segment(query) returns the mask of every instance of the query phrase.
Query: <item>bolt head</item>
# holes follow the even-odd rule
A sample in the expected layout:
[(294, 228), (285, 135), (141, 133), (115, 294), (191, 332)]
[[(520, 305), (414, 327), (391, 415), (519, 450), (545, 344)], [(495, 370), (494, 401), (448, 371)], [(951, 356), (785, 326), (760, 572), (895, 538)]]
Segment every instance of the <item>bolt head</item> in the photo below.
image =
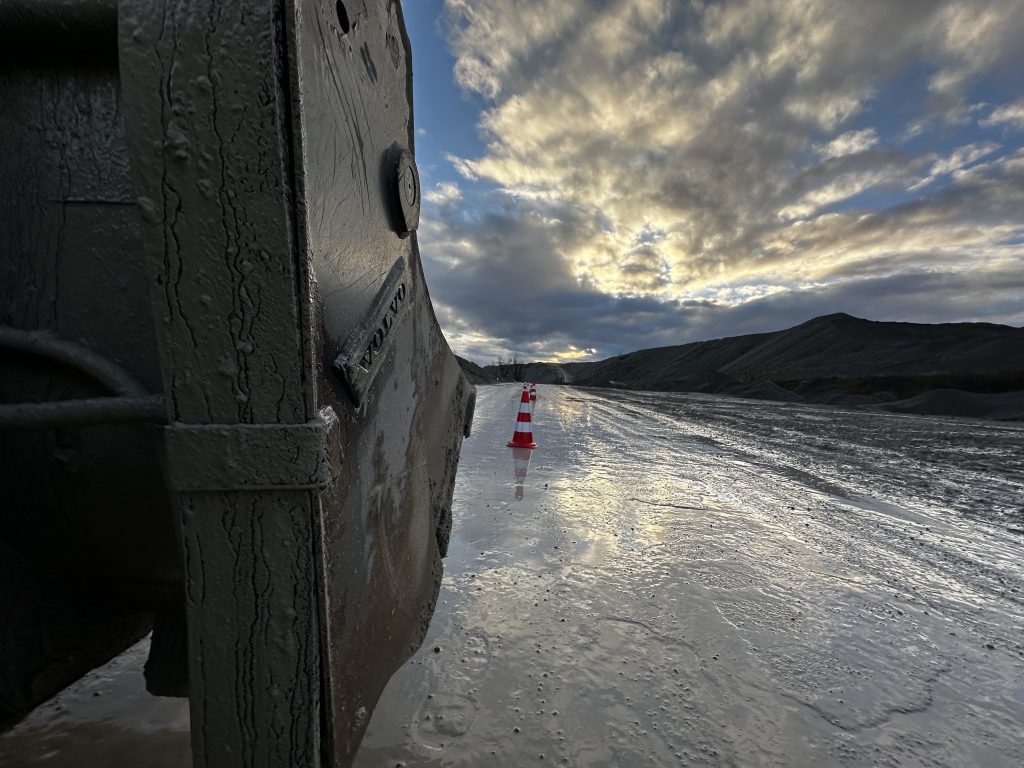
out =
[(420, 212), (420, 185), (419, 176), (414, 157), (408, 149), (402, 149), (397, 154), (397, 162), (395, 166), (394, 189), (397, 206), (398, 233), (400, 237), (405, 237), (418, 228)]

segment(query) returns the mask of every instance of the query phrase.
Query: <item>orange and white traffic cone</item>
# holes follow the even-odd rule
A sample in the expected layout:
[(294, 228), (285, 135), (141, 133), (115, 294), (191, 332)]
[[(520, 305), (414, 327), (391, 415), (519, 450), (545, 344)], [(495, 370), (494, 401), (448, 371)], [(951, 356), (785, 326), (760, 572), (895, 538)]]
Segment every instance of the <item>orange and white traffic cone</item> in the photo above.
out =
[(533, 441), (530, 397), (528, 385), (524, 383), (515, 429), (512, 439), (507, 443), (507, 447), (533, 449), (537, 447), (537, 443)]

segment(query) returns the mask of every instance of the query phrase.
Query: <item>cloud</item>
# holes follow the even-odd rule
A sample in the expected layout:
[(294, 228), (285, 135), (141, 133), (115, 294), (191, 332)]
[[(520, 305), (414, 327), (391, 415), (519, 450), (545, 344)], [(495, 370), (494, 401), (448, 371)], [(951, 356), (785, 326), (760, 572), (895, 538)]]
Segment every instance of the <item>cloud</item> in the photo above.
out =
[(985, 142), (963, 146), (958, 148), (950, 155), (937, 161), (932, 168), (931, 175), (941, 175), (962, 168), (999, 149), (999, 145), (991, 142)]
[(971, 144), (959, 147), (946, 157), (939, 158), (933, 162), (929, 175), (909, 186), (909, 190), (914, 191), (931, 183), (941, 176), (964, 168), (999, 149), (1000, 145), (990, 142)]
[[(840, 144), (831, 150), (827, 146), (818, 149), (842, 154), (827, 156), (824, 161), (794, 174), (783, 192), (784, 197), (793, 200), (777, 211), (779, 221), (804, 219), (829, 206), (852, 198), (868, 190), (881, 187), (894, 188), (905, 187), (918, 179), (917, 169), (922, 166), (922, 161), (909, 158), (901, 152), (886, 148), (868, 149), (854, 149), (858, 143), (839, 136)], [(860, 146), (866, 146), (867, 142), (860, 140)]]
[(865, 129), (849, 131), (842, 134), (833, 139), (825, 145), (819, 148), (819, 154), (826, 159), (846, 156), (863, 152), (878, 144), (880, 140), (874, 127)]
[[(895, 138), (887, 140), (877, 105), (892, 84), (907, 81), (909, 72), (925, 72), (915, 97), (925, 111), (902, 119), (890, 136), (907, 126), (903, 141), (941, 124), (945, 131), (970, 129), (981, 105), (968, 103), (971, 84), (1021, 60), (1016, 41), (1024, 32), (1024, 12), (1019, 2), (771, 2), (756, 0), (731, 3), (552, 0), (446, 0), (447, 31), (458, 85), (489, 100), (479, 126), (487, 148), (478, 157), (447, 157), (461, 177), (494, 190), (460, 211), (447, 209), (440, 188), (433, 191), (430, 228), (421, 235), (427, 265), (460, 266), (433, 272), (430, 284), (453, 334), (480, 350), (496, 339), (538, 355), (670, 343), (696, 332), (714, 333), (714, 321), (739, 330), (752, 311), (775, 307), (815, 307), (814, 295), (861, 299), (853, 285), (904, 285), (903, 276), (962, 270), (980, 281), (990, 270), (1024, 266), (1019, 197), (1022, 173), (999, 145), (969, 135), (959, 146), (910, 151)], [(909, 302), (930, 317), (934, 307), (963, 312), (951, 291), (933, 305)], [(1011, 104), (979, 121), (987, 125), (1013, 125)], [(994, 317), (986, 307), (975, 307), (973, 314)]]
[(426, 201), (438, 204), (448, 204), (460, 201), (462, 198), (462, 193), (460, 188), (455, 182), (438, 182), (433, 189), (426, 191), (423, 196)]
[(989, 116), (980, 120), (978, 124), (985, 127), (998, 126), (1004, 126), (1019, 129), (1024, 129), (1024, 100), (1011, 104), (1003, 104), (993, 110)]
[[(530, 205), (494, 193), (485, 214), (468, 215), (453, 206), (428, 217), (420, 233), (428, 282), (442, 322), (456, 352), (485, 363), (504, 353), (517, 352), (531, 359), (579, 359), (579, 350), (594, 349), (588, 357), (599, 358), (641, 348), (780, 329), (820, 314), (842, 311), (875, 319), (926, 321), (970, 320), (1024, 323), (1024, 275), (1019, 247), (1024, 235), (1020, 226), (1006, 223), (1024, 208), (1024, 153), (1023, 149), (931, 197), (873, 212), (832, 213), (772, 230), (760, 241), (761, 263), (751, 266), (758, 277), (726, 275), (682, 296), (609, 293), (593, 282), (576, 278), (570, 255), (603, 226), (580, 209), (566, 209), (544, 218)], [(650, 260), (649, 243), (635, 248), (636, 269), (647, 281), (662, 274)]]
[(446, 158), (456, 171), (461, 175), (468, 180), (475, 181), (478, 177), (470, 162), (453, 154), (449, 153)]

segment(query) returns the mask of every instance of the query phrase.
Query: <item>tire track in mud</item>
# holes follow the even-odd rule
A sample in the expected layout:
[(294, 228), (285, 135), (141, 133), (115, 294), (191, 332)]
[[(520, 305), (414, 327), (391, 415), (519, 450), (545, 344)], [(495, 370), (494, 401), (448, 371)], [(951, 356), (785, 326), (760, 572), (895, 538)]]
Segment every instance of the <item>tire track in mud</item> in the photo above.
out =
[[(907, 498), (885, 481), (865, 484), (855, 477), (842, 483), (831, 465), (818, 472), (799, 466), (794, 457), (808, 441), (788, 434), (785, 440), (792, 447), (787, 456), (777, 447), (757, 444), (757, 432), (748, 425), (745, 437), (731, 423), (719, 433), (723, 454), (741, 444), (742, 459), (730, 461), (733, 472), (741, 472), (752, 487), (762, 486), (758, 493), (772, 493), (771, 486), (782, 482), (798, 492), (803, 485), (807, 493), (776, 497), (776, 506), (795, 512), (826, 512), (829, 526), (847, 528), (849, 541), (854, 539), (851, 523), (859, 536), (872, 536), (870, 545), (894, 550), (893, 557), (903, 557), (906, 568), (927, 559), (945, 562), (944, 589), (960, 591), (965, 573), (972, 575), (972, 588), (965, 593), (972, 602), (977, 588), (983, 582), (989, 597), (994, 596), (1024, 606), (1024, 582), (1021, 578), (1020, 557), (1021, 543), (1013, 536), (1000, 535), (979, 537), (978, 524), (974, 517), (964, 518), (946, 505), (942, 495)], [(893, 464), (894, 449), (874, 446), (869, 459), (881, 467)], [(1009, 427), (1002, 431), (1013, 439), (1004, 453), (1024, 452), (1024, 431)], [(671, 423), (672, 418), (648, 407), (629, 406), (639, 417)], [(949, 480), (967, 488), (977, 485), (976, 478), (960, 476)], [(1004, 464), (997, 453), (994, 465), (1011, 477), (1015, 466)], [(711, 433), (715, 425), (694, 425), (691, 420), (684, 428)], [(979, 516), (987, 503), (987, 493), (972, 502)], [(608, 409), (609, 417), (614, 419), (615, 407)], [(1008, 486), (1015, 486), (1016, 481), (1008, 480)], [(907, 417), (896, 420), (903, 425)], [(794, 472), (780, 471), (781, 466)], [(799, 411), (791, 406), (779, 407)], [(932, 473), (942, 468), (932, 467)]]

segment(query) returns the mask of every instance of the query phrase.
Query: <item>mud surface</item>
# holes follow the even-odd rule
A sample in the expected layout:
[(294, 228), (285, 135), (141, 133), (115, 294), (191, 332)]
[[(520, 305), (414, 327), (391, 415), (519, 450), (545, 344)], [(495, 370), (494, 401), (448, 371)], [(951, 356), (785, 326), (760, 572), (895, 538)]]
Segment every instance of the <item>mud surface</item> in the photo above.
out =
[(185, 700), (153, 697), (146, 693), (143, 672), (149, 646), (148, 637), (102, 667), (95, 670), (38, 708), (12, 730), (0, 736), (0, 767), (43, 766), (50, 768), (185, 768), (191, 765), (188, 704)]
[[(391, 680), (373, 718), (356, 766), (814, 766), (1020, 766), (1024, 759), (1024, 427), (933, 417), (889, 415), (690, 395), (621, 393), (542, 386), (533, 421), (538, 450), (516, 456), (504, 445), (512, 434), (519, 392), (513, 385), (480, 388), (473, 438), (465, 444), (455, 495), (455, 522), (440, 601), (423, 649)], [(0, 765), (187, 766), (187, 712), (183, 704), (152, 699), (141, 693), (141, 651), (134, 651), (38, 711), (0, 742)]]

